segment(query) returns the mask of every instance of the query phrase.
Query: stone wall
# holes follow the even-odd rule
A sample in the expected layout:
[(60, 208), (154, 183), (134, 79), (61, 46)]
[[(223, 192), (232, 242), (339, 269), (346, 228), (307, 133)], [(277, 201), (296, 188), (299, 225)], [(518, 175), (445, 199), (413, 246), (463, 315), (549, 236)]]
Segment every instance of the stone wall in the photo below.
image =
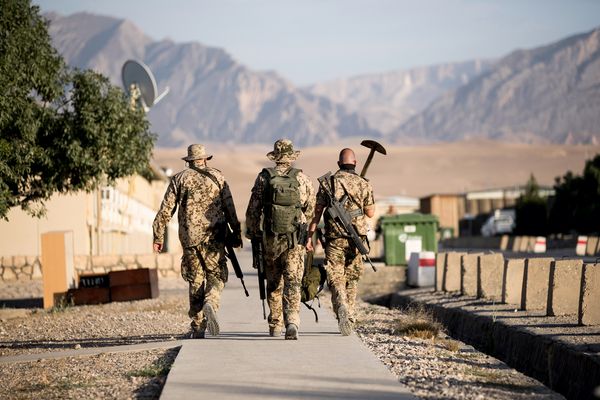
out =
[[(118, 255), (110, 256), (94, 256), (80, 255), (74, 257), (74, 266), (78, 275), (99, 274), (115, 271), (142, 268), (157, 268), (160, 277), (180, 277), (180, 262), (181, 254), (161, 253), (163, 254), (156, 254)], [(42, 279), (41, 257), (35, 256), (4, 256), (0, 258), (0, 278), (3, 282), (37, 280)]]

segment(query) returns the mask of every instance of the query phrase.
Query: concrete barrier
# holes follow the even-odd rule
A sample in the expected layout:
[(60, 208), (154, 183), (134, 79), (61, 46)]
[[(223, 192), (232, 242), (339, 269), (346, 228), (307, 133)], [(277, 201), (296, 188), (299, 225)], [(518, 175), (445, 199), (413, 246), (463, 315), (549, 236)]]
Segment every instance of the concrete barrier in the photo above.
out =
[(586, 251), (588, 238), (587, 236), (578, 236), (577, 240), (576, 249), (576, 255), (580, 256), (584, 256), (586, 255)]
[(504, 269), (504, 257), (500, 254), (490, 254), (486, 255), (481, 255), (478, 259), (478, 286), (477, 297), (500, 301), (502, 300), (503, 283)]
[(502, 235), (500, 243), (500, 250), (502, 251), (506, 251), (509, 247), (509, 241), (510, 237), (507, 235)]
[(505, 261), (504, 269), (503, 292), (502, 300), (504, 303), (513, 304), (521, 306), (523, 290), (523, 283), (525, 263), (525, 259), (509, 259)]
[(600, 325), (600, 264), (585, 264), (583, 267), (581, 284), (580, 301), (578, 316), (578, 323), (584, 325)]
[(525, 262), (523, 285), (524, 287), (521, 305), (522, 310), (547, 310), (549, 280), (551, 263), (553, 262), (553, 258), (528, 258)]
[(478, 280), (478, 257), (483, 253), (475, 253), (473, 254), (464, 254), (461, 258), (461, 294), (468, 296), (477, 296)]
[(436, 257), (436, 268), (435, 291), (442, 291), (444, 287), (445, 268), (447, 255), (449, 253), (443, 252), (439, 252)]
[(535, 238), (535, 242), (533, 250), (534, 253), (545, 253), (547, 248), (547, 242), (546, 237), (541, 237), (541, 236)]
[(598, 237), (594, 236), (590, 236), (587, 241), (586, 250), (585, 254), (588, 256), (595, 256), (598, 245)]
[(547, 312), (547, 316), (573, 315), (577, 315), (579, 307), (581, 279), (582, 275), (583, 264), (583, 260), (558, 260), (551, 263), (550, 273)]
[(514, 238), (512, 249), (513, 252), (518, 252), (520, 251), (521, 243), (522, 238), (518, 236)]
[(521, 252), (527, 252), (529, 245), (529, 238), (525, 236), (524, 236), (520, 238), (520, 243), (518, 251)]
[(461, 257), (466, 253), (454, 252), (450, 252), (447, 256), (445, 265), (444, 280), (443, 290), (448, 292), (461, 291)]

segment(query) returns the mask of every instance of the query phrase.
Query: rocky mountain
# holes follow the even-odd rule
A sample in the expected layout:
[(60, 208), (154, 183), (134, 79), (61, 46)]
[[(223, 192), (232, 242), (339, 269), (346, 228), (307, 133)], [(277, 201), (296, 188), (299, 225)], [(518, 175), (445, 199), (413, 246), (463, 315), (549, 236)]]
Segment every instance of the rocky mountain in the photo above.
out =
[(426, 108), (432, 101), (450, 90), (454, 89), (467, 83), (490, 67), (493, 62), (486, 60), (476, 60), (464, 62), (444, 64), (378, 74), (366, 75), (320, 83), (311, 86), (305, 89), (316, 95), (326, 97), (335, 102), (343, 104), (350, 110), (356, 112), (366, 117), (369, 125), (385, 134), (392, 132), (408, 119)]
[(290, 137), (297, 145), (306, 146), (330, 142), (348, 136), (378, 137), (380, 133), (370, 128), (363, 117), (328, 99), (299, 89), (275, 73), (253, 71), (238, 62), (222, 49), (205, 46), (199, 43), (178, 43), (168, 40), (154, 41), (129, 21), (79, 12), (66, 17), (55, 14), (46, 15), (51, 21), (49, 30), (55, 46), (72, 67), (91, 68), (110, 77), (115, 84), (121, 85), (120, 70), (127, 58), (141, 60), (149, 65), (155, 76), (160, 90), (168, 85), (172, 91), (148, 113), (154, 131), (159, 134), (158, 145), (167, 147), (180, 146), (196, 141), (241, 142), (250, 143), (271, 143), (279, 137)]
[(501, 59), (488, 70), (468, 83), (442, 96), (421, 113), (411, 118), (392, 134), (400, 141), (431, 140), (453, 141), (468, 138), (490, 138), (499, 140), (525, 142), (581, 143), (594, 143), (600, 139), (600, 27), (590, 32), (573, 36), (549, 45), (529, 50), (518, 50)]

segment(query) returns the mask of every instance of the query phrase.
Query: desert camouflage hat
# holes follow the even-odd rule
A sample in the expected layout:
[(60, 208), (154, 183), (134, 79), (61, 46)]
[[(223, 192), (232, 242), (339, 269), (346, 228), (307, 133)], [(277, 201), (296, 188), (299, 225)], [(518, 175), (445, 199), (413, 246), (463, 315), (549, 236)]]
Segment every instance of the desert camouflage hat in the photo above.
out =
[(293, 161), (297, 159), (301, 151), (294, 151), (292, 141), (288, 139), (279, 139), (274, 144), (274, 150), (266, 154), (271, 161), (280, 162), (289, 162)]
[(205, 159), (210, 160), (212, 157), (212, 155), (207, 155), (206, 153), (205, 146), (200, 144), (193, 144), (189, 146), (188, 147), (187, 151), (188, 153), (187, 157), (183, 157), (182, 160), (189, 161), (191, 161), (201, 159)]

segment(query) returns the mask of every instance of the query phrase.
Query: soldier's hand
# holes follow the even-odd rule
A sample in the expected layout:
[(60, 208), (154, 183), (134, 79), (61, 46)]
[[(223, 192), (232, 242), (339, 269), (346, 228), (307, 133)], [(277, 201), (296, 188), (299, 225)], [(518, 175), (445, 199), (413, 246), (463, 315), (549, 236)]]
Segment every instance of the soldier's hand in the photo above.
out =
[(243, 246), (243, 244), (240, 231), (237, 231), (233, 233), (232, 241), (231, 245), (235, 248), (242, 248)]
[(313, 252), (314, 250), (314, 248), (312, 243), (312, 239), (310, 236), (307, 241), (306, 246), (305, 246), (307, 251), (309, 252)]
[(155, 243), (154, 242), (153, 247), (154, 252), (159, 253), (161, 252), (163, 248), (163, 244), (161, 243)]

